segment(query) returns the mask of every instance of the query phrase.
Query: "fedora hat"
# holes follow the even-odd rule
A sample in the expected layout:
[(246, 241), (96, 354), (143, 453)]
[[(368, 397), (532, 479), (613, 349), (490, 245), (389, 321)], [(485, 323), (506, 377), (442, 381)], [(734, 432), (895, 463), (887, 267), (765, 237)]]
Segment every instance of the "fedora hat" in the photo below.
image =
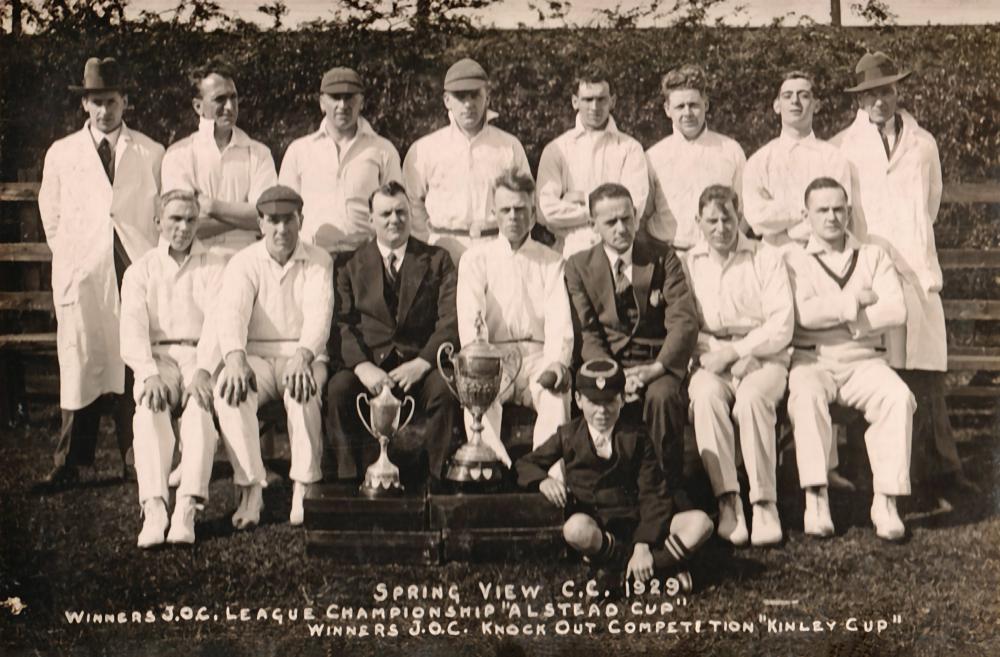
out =
[(910, 75), (911, 71), (899, 71), (890, 57), (881, 51), (873, 53), (867, 53), (862, 56), (855, 69), (856, 79), (856, 85), (845, 90), (852, 93), (856, 93), (883, 86), (899, 81)]
[(118, 62), (113, 58), (104, 58), (90, 57), (85, 64), (82, 85), (70, 85), (69, 90), (78, 93), (84, 93), (104, 91), (124, 91), (125, 87), (122, 80)]

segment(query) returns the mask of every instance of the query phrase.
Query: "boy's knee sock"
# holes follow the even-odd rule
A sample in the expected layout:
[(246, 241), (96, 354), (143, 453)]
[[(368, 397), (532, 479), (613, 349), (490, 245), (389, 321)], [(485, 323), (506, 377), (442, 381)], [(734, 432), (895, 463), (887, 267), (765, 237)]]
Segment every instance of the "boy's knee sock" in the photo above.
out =
[(676, 534), (671, 533), (665, 539), (663, 545), (659, 548), (652, 551), (654, 566), (657, 569), (667, 568), (678, 564), (688, 559), (691, 555), (691, 553)]

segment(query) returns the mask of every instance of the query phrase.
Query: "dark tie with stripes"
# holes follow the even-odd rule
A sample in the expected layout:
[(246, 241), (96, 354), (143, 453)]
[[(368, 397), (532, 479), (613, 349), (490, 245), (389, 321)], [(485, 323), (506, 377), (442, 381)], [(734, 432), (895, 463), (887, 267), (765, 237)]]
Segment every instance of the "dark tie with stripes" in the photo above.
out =
[(98, 146), (97, 150), (109, 181), (113, 184), (114, 180), (114, 155), (109, 142), (106, 138), (103, 138)]

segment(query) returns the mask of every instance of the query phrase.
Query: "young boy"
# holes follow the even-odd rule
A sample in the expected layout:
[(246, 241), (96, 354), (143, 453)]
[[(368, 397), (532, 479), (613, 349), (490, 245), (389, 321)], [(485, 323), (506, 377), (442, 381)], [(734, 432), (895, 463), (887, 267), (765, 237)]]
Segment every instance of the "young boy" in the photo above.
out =
[[(552, 503), (567, 510), (568, 519), (563, 527), (564, 537), (570, 547), (582, 554), (594, 568), (619, 571), (627, 545), (633, 547), (625, 575), (645, 582), (657, 572), (676, 566), (685, 560), (708, 539), (714, 528), (707, 515), (699, 510), (676, 511), (672, 488), (679, 480), (681, 463), (670, 464), (670, 477), (664, 477), (645, 427), (618, 425), (618, 419), (624, 402), (625, 376), (621, 368), (610, 359), (594, 359), (584, 363), (576, 376), (576, 401), (583, 415), (564, 424), (543, 444), (517, 462), (518, 482), (523, 487), (537, 488)], [(565, 460), (565, 483), (548, 476), (549, 468), (561, 459)]]

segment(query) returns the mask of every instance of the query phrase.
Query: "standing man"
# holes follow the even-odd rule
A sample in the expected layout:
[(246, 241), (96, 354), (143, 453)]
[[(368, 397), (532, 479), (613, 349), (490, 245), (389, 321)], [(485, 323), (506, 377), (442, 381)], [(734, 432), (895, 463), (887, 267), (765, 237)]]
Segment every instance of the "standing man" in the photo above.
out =
[(846, 90), (857, 98), (859, 107), (855, 121), (834, 139), (854, 168), (860, 233), (866, 240), (879, 245), (889, 253), (901, 277), (907, 312), (907, 324), (888, 334), (890, 361), (918, 399), (915, 417), (915, 475), (919, 477), (944, 476), (971, 488), (962, 471), (944, 397), (944, 373), (947, 369), (947, 342), (944, 311), (940, 296), (943, 280), (936, 252), (934, 229), (942, 195), (942, 172), (935, 138), (920, 126), (911, 114), (897, 107), (900, 95), (897, 84), (910, 75), (908, 71), (900, 72), (885, 53), (864, 54), (856, 67), (857, 85)]
[(221, 255), (227, 260), (238, 251), (255, 242), (260, 236), (255, 203), (264, 190), (276, 184), (277, 176), (271, 152), (267, 146), (252, 139), (236, 125), (239, 113), (239, 100), (232, 70), (222, 62), (213, 59), (191, 72), (192, 106), (199, 119), (198, 130), (170, 146), (163, 160), (162, 188), (168, 190), (188, 190), (197, 194), (203, 218), (198, 227), (198, 236), (210, 250)]
[[(564, 263), (559, 254), (529, 237), (535, 213), (534, 183), (528, 175), (511, 170), (500, 176), (494, 184), (493, 214), (502, 234), (494, 240), (475, 245), (466, 252), (459, 264), (457, 303), (459, 337), (463, 347), (479, 337), (491, 343), (520, 351), (522, 364), (508, 399), (496, 399), (483, 417), (483, 439), (509, 468), (511, 462), (501, 441), (502, 402), (508, 401), (537, 410), (532, 445), (535, 449), (556, 432), (557, 428), (569, 419), (570, 370), (574, 339), (570, 305), (564, 280)], [(485, 323), (484, 335), (477, 335), (477, 320), (480, 316)], [(471, 436), (472, 415), (466, 410), (466, 432)]]
[(67, 483), (77, 478), (77, 465), (93, 465), (101, 412), (100, 397), (108, 392), (118, 396), (115, 414), (118, 445), (123, 461), (132, 442), (131, 419), (135, 407), (130, 395), (121, 395), (126, 388), (131, 391), (132, 377), (121, 359), (119, 341), (119, 291), (125, 268), (157, 243), (155, 216), (163, 146), (125, 125), (121, 117), (129, 104), (117, 61), (111, 58), (95, 58), (86, 61), (82, 85), (69, 88), (82, 96), (81, 104), (89, 119), (82, 129), (54, 143), (46, 154), (38, 202), (42, 222), (52, 254), (52, 283), (57, 326), (57, 349), (60, 371), (60, 402), (62, 421), (53, 468), (44, 481), (50, 484)]
[(699, 315), (700, 328), (689, 389), (697, 445), (720, 507), (718, 534), (735, 545), (745, 544), (748, 537), (736, 469), (734, 418), (738, 426), (742, 453), (750, 485), (750, 499), (753, 509), (751, 544), (758, 546), (777, 544), (783, 538), (776, 502), (776, 408), (784, 393), (789, 359), (788, 347), (794, 327), (794, 306), (787, 273), (780, 253), (744, 236), (739, 229), (738, 199), (733, 189), (715, 184), (704, 190), (699, 200), (699, 223), (704, 239), (686, 254), (687, 268)]
[(910, 494), (909, 467), (914, 396), (887, 363), (882, 333), (905, 323), (906, 310), (903, 293), (891, 259), (880, 246), (859, 243), (845, 230), (852, 218), (846, 189), (836, 180), (821, 177), (808, 185), (804, 196), (812, 234), (805, 248), (784, 251), (795, 300), (796, 318), (789, 386), (788, 412), (793, 428), (800, 485), (805, 491), (804, 533), (825, 537), (834, 534), (827, 491), (829, 462), (833, 435), (829, 406), (833, 402), (863, 411), (869, 426), (864, 436), (873, 477), (874, 495), (870, 515), (879, 538), (899, 541), (906, 531), (896, 508), (896, 496)]
[(368, 198), (375, 189), (391, 180), (401, 180), (400, 158), (395, 146), (377, 134), (367, 120), (360, 116), (364, 103), (364, 86), (358, 74), (350, 68), (332, 68), (324, 74), (320, 84), (319, 105), (324, 117), (317, 131), (294, 141), (287, 150), (281, 165), (280, 182), (300, 193), (304, 201), (304, 225), (301, 237), (308, 243), (314, 244), (332, 254), (356, 250), (369, 241), (374, 234), (368, 214)]
[(580, 73), (572, 98), (572, 106), (577, 113), (575, 127), (549, 143), (542, 152), (538, 170), (538, 198), (542, 222), (556, 237), (554, 248), (566, 257), (589, 248), (600, 241), (591, 226), (586, 201), (588, 194), (603, 183), (620, 183), (628, 189), (637, 207), (644, 208), (649, 194), (649, 177), (641, 143), (619, 131), (611, 113), (617, 98), (612, 94), (608, 78), (603, 72), (593, 69)]
[(403, 166), (404, 183), (412, 205), (413, 235), (432, 244), (439, 244), (449, 252), (456, 263), (463, 252), (477, 241), (497, 236), (499, 232), (491, 213), (492, 182), (504, 171), (511, 168), (530, 176), (529, 164), (521, 143), (513, 136), (491, 125), (490, 121), (499, 115), (487, 109), (490, 96), (488, 75), (475, 60), (466, 58), (457, 62), (449, 68), (445, 77), (443, 97), (450, 124), (416, 141), (407, 153)]
[(134, 397), (137, 405), (133, 422), (135, 464), (144, 523), (137, 542), (141, 549), (162, 543), (167, 526), (168, 477), (175, 441), (171, 415), (179, 412), (179, 436), (183, 445), (180, 483), (167, 541), (173, 543), (194, 543), (194, 523), (197, 507), (206, 501), (218, 437), (213, 418), (212, 379), (220, 358), (210, 314), (220, 287), (224, 262), (221, 256), (210, 253), (195, 237), (200, 211), (195, 193), (183, 190), (171, 190), (161, 197), (161, 216), (157, 222), (161, 237), (157, 247), (147, 252), (127, 270), (122, 286), (121, 356), (135, 373)]
[(710, 130), (705, 123), (709, 102), (705, 72), (700, 66), (688, 64), (667, 73), (661, 83), (665, 112), (672, 125), (673, 133), (651, 147), (646, 153), (652, 184), (652, 193), (646, 207), (646, 231), (654, 238), (671, 244), (675, 250), (686, 250), (703, 240), (703, 236), (698, 223), (698, 204), (701, 193), (711, 185), (723, 185), (740, 192), (746, 159), (743, 149), (735, 140)]
[(427, 414), (426, 444), (431, 490), (439, 490), (451, 442), (458, 406), (434, 364), (440, 344), (457, 341), (455, 306), (456, 273), (450, 257), (445, 249), (429, 245), (411, 236), (411, 213), (405, 189), (395, 180), (374, 190), (368, 202), (376, 238), (349, 256), (343, 264), (338, 262), (336, 280), (334, 343), (339, 336), (339, 355), (345, 367), (332, 376), (327, 392), (327, 431), (336, 454), (338, 479), (363, 478), (366, 467), (376, 459), (379, 444), (361, 426), (354, 403), (359, 393), (379, 394), (383, 387), (414, 396), (416, 407)]
[(781, 118), (781, 134), (751, 155), (744, 171), (742, 196), (746, 219), (751, 227), (768, 245), (781, 246), (794, 242), (803, 246), (811, 235), (803, 204), (804, 189), (817, 177), (832, 177), (846, 189), (851, 190), (850, 165), (836, 147), (815, 137), (813, 130), (813, 118), (821, 103), (815, 96), (815, 85), (810, 74), (802, 71), (792, 71), (785, 74), (772, 108)]
[(626, 402), (642, 401), (641, 410), (661, 466), (669, 473), (683, 457), (683, 432), (687, 410), (683, 385), (698, 333), (697, 311), (680, 261), (669, 247), (635, 240), (638, 222), (630, 194), (623, 185), (608, 183), (597, 188), (589, 195), (589, 206), (594, 227), (602, 242), (569, 258), (566, 264), (566, 283), (580, 331), (582, 361), (603, 358), (615, 360), (623, 368), (626, 379)]
[(293, 189), (278, 185), (264, 191), (256, 204), (263, 239), (234, 256), (226, 268), (216, 317), (219, 345), (225, 364), (215, 388), (215, 407), (234, 473), (234, 482), (240, 489), (240, 504), (232, 520), (238, 530), (258, 524), (263, 504), (261, 489), (267, 484), (261, 454), (257, 412), (260, 405), (282, 397), (286, 411), (291, 455), (290, 479), (294, 482), (289, 524), (296, 525), (303, 523), (303, 500), (309, 485), (321, 479), (322, 427), (320, 396), (327, 380), (326, 351), (333, 311), (332, 288), (332, 262), (326, 251), (300, 241), (302, 199)]

